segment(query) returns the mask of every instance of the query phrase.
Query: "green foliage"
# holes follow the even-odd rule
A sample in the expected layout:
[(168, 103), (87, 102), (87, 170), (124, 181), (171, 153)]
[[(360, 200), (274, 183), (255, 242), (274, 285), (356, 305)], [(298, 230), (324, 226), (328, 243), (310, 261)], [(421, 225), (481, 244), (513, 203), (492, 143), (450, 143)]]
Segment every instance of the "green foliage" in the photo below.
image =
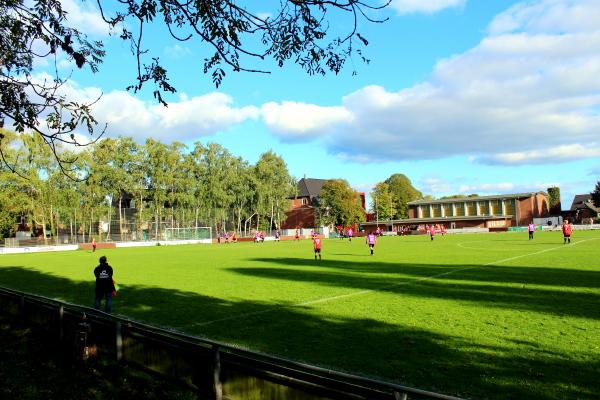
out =
[[(248, 231), (252, 226), (268, 230), (279, 227), (285, 215), (295, 183), (283, 159), (270, 151), (263, 154), (254, 167), (216, 143), (196, 144), (191, 153), (182, 143), (165, 144), (149, 138), (143, 145), (136, 144), (132, 138), (103, 139), (78, 154), (72, 172), (82, 181), (74, 181), (62, 173), (58, 162), (38, 135), (4, 131), (5, 139), (0, 144), (8, 161), (19, 170), (19, 174), (13, 173), (6, 164), (0, 167), (0, 199), (7, 198), (0, 205), (0, 213), (6, 221), (15, 221), (18, 215), (25, 215), (31, 226), (48, 226), (55, 235), (60, 227), (78, 225), (79, 234), (100, 238), (99, 222), (118, 221), (122, 241), (130, 234), (139, 237), (152, 227), (160, 236), (163, 224), (173, 227), (212, 226), (217, 233), (225, 230)], [(135, 209), (135, 217), (126, 219), (122, 203), (125, 196), (130, 197)], [(6, 236), (12, 231), (5, 222), (3, 231)], [(106, 239), (114, 227), (114, 223), (109, 225)]]
[(395, 214), (395, 206), (389, 187), (387, 183), (382, 182), (375, 185), (373, 192), (371, 193), (372, 205), (372, 211), (375, 215), (378, 220), (385, 220), (392, 219)]
[(324, 226), (337, 225), (349, 226), (364, 220), (364, 211), (360, 205), (358, 195), (350, 186), (346, 180), (338, 179), (333, 179), (325, 182), (319, 194), (318, 205), (318, 215), (319, 223)]
[(471, 194), (467, 195), (461, 194), (455, 194), (457, 195), (453, 195), (443, 196), (439, 198), (442, 199), (451, 199), (466, 198), (470, 198), (479, 197), (479, 195), (477, 194)]
[(594, 191), (591, 194), (592, 200), (595, 207), (600, 207), (600, 182), (599, 180), (596, 184)]
[(550, 214), (555, 215), (559, 215), (561, 211), (561, 207), (560, 188), (558, 187), (553, 187), (555, 186), (547, 188), (549, 199), (549, 210)]
[(384, 183), (388, 184), (391, 195), (393, 200), (395, 213), (394, 214), (394, 219), (408, 218), (408, 208), (407, 203), (411, 201), (420, 199), (423, 197), (422, 193), (412, 186), (412, 184), (409, 178), (403, 174), (394, 174), (384, 181)]

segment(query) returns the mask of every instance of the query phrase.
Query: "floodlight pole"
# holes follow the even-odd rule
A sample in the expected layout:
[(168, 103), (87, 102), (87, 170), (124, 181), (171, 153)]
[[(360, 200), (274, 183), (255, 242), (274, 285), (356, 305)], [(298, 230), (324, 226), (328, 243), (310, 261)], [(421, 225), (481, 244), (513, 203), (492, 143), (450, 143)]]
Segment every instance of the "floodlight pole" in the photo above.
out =
[(374, 196), (375, 205), (376, 215), (376, 226), (377, 230), (379, 228), (378, 225), (378, 211), (377, 200), (377, 196)]

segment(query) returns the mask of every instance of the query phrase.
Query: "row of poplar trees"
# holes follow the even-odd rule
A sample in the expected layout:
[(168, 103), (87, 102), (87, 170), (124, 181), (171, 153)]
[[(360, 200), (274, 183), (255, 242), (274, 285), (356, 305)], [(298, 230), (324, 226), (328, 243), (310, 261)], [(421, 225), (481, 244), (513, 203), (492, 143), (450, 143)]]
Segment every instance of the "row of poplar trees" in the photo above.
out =
[[(13, 236), (15, 223), (23, 215), (31, 226), (44, 226), (55, 235), (60, 230), (90, 237), (99, 235), (98, 221), (114, 221), (110, 226), (118, 226), (122, 236), (131, 230), (123, 226), (135, 226), (138, 231), (160, 220), (159, 226), (181, 227), (212, 226), (216, 232), (235, 231), (241, 234), (256, 229), (268, 231), (279, 227), (289, 206), (289, 198), (295, 194), (296, 182), (290, 175), (283, 159), (271, 151), (265, 152), (254, 165), (215, 143), (196, 143), (191, 149), (179, 142), (167, 144), (151, 139), (142, 144), (136, 143), (131, 137), (107, 138), (74, 151), (58, 150), (55, 155), (39, 135), (19, 134), (1, 129), (2, 137), (1, 148), (4, 161), (0, 167), (0, 236)], [(126, 198), (132, 201), (136, 210), (133, 221), (127, 220), (124, 208)]]

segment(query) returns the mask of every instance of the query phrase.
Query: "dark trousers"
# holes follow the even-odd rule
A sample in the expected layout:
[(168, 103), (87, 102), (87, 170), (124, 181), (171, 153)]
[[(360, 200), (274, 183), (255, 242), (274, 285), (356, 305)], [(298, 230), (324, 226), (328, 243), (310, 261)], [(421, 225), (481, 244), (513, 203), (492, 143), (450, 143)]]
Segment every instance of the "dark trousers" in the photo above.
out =
[(112, 299), (113, 297), (112, 292), (100, 293), (96, 292), (95, 299), (95, 304), (94, 308), (98, 310), (100, 310), (102, 298), (104, 297), (105, 299), (105, 311), (106, 313), (110, 313), (112, 308)]

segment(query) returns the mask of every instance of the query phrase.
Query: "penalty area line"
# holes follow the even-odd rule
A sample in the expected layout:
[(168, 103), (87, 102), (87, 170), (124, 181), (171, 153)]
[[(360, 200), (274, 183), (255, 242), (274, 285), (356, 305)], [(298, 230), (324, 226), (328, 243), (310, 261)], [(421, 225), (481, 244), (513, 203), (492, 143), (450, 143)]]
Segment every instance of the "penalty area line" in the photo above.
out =
[(478, 266), (459, 268), (449, 271), (420, 278), (410, 280), (373, 289), (367, 289), (344, 294), (316, 299), (287, 305), (282, 305), (259, 311), (233, 315), (228, 317), (216, 319), (208, 321), (189, 324), (179, 328), (199, 327), (209, 325), (220, 322), (245, 318), (264, 314), (281, 309), (307, 306), (352, 297), (383, 291), (398, 287), (417, 283), (438, 278), (459, 272), (473, 269), (482, 268), (488, 266), (502, 263), (526, 257), (532, 256), (559, 249), (572, 247), (578, 244), (593, 240), (598, 240), (599, 238), (591, 238), (572, 243), (573, 244), (559, 246), (534, 252), (497, 260)]

